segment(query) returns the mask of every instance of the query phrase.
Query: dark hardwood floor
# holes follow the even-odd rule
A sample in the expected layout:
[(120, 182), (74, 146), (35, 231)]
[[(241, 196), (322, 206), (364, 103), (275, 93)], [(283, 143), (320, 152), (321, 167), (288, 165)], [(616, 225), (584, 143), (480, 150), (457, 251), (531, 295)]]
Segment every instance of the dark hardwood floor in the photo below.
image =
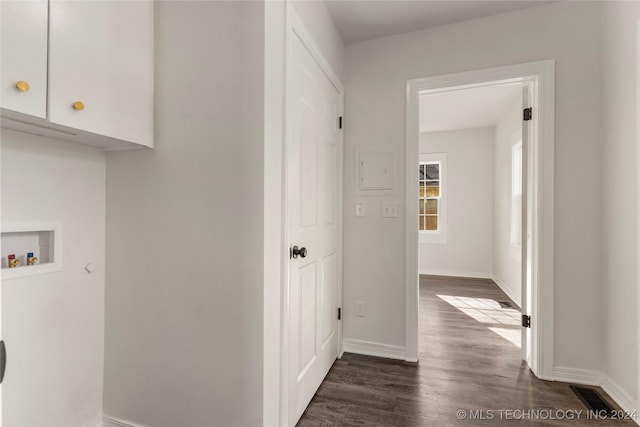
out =
[[(632, 420), (589, 419), (586, 408), (565, 383), (541, 381), (535, 378), (520, 359), (519, 311), (500, 308), (498, 301), (511, 301), (491, 280), (448, 278), (422, 275), (420, 283), (420, 340), (419, 363), (415, 364), (394, 360), (345, 353), (342, 359), (336, 361), (299, 422), (298, 427), (327, 426), (508, 426), (514, 425), (537, 426), (572, 426), (608, 425), (636, 426)], [(557, 412), (555, 411), (582, 411), (579, 419), (558, 419), (578, 416), (578, 412)]]

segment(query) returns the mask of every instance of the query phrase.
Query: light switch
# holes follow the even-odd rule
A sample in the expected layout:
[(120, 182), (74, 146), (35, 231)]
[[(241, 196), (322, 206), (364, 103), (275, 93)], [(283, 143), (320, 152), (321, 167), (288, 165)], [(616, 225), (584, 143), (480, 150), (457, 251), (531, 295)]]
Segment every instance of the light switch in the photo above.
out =
[(365, 305), (364, 301), (356, 301), (355, 304), (356, 307), (355, 314), (358, 317), (364, 317), (365, 315)]
[(355, 213), (356, 217), (364, 217), (365, 215), (365, 203), (361, 201), (355, 203)]
[(397, 217), (398, 217), (398, 205), (397, 201), (383, 201), (383, 209), (382, 216), (386, 218)]

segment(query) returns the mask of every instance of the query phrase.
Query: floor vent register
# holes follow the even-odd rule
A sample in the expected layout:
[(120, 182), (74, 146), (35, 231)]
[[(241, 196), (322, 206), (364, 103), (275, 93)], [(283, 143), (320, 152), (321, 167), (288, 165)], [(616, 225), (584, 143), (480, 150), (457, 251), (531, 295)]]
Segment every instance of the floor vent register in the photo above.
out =
[(610, 414), (615, 412), (614, 408), (606, 401), (605, 401), (597, 390), (591, 388), (573, 385), (569, 386), (579, 399), (586, 405), (588, 409), (595, 411), (599, 413), (605, 413)]

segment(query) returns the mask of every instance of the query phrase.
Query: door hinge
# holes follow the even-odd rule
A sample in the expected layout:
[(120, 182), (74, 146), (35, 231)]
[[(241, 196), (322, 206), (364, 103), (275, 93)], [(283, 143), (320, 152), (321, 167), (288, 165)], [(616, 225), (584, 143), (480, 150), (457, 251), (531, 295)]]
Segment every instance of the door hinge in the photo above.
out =
[(522, 315), (522, 327), (530, 328), (531, 326), (531, 316), (529, 315)]
[(338, 308), (338, 320), (341, 320), (341, 308)]
[(338, 128), (341, 129), (343, 128), (343, 118), (341, 115), (338, 119)]
[(523, 111), (523, 120), (526, 121), (530, 121), (532, 118), (532, 107), (528, 107), (530, 108), (525, 108)]

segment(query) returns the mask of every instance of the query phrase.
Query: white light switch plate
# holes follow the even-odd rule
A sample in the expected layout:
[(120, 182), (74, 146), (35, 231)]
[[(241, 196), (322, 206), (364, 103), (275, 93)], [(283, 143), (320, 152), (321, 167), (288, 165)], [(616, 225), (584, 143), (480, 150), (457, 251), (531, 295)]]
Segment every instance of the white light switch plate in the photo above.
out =
[(365, 203), (361, 201), (355, 203), (355, 213), (356, 217), (364, 217), (365, 215)]
[(364, 301), (356, 301), (355, 304), (356, 307), (355, 314), (358, 317), (364, 317), (365, 315), (365, 305)]
[(383, 201), (383, 209), (382, 216), (386, 218), (397, 217), (398, 217), (398, 205), (397, 201)]

